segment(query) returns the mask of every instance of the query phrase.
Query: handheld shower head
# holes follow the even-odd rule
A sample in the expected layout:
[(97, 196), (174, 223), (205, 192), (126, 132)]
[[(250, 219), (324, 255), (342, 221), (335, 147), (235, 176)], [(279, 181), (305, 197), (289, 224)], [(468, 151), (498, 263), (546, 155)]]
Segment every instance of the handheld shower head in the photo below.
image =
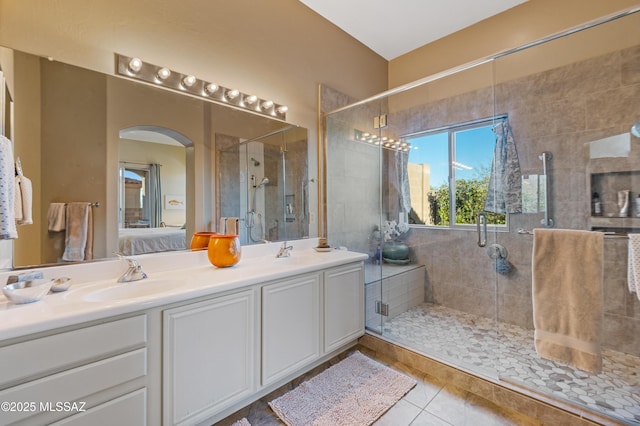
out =
[(262, 187), (263, 186), (269, 184), (270, 181), (269, 180), (267, 177), (264, 177), (260, 183), (258, 184), (256, 188)]

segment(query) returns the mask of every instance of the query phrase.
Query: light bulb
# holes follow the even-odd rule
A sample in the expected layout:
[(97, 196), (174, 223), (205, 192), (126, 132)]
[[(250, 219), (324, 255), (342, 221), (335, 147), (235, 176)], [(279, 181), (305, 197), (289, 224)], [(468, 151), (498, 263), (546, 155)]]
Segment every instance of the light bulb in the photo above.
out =
[(181, 84), (184, 88), (188, 88), (194, 85), (195, 84), (197, 79), (196, 78), (194, 75), (188, 75), (182, 78)]
[(237, 89), (231, 89), (226, 92), (226, 95), (227, 99), (231, 100), (237, 97), (240, 93)]
[(265, 101), (261, 104), (261, 109), (264, 110), (271, 108), (273, 106), (273, 102), (269, 100)]
[(288, 111), (288, 107), (284, 105), (277, 107), (277, 111), (279, 114), (283, 114), (287, 112)]
[(142, 67), (143, 63), (142, 62), (139, 58), (131, 58), (128, 64), (128, 70), (132, 73), (134, 74), (140, 71)]
[(159, 80), (164, 80), (168, 78), (171, 74), (171, 72), (168, 68), (164, 67), (163, 67), (158, 70), (156, 75)]
[(245, 104), (250, 105), (254, 104), (257, 100), (258, 99), (257, 96), (253, 95), (250, 95), (245, 97), (244, 102)]
[(205, 93), (205, 94), (209, 96), (215, 93), (218, 89), (218, 85), (217, 85), (213, 83), (207, 83), (204, 89)]

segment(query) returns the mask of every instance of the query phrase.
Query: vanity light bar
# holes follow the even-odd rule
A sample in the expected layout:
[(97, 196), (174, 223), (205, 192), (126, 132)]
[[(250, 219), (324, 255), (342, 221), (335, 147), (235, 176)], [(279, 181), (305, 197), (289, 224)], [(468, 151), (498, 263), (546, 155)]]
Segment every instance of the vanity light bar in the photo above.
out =
[(376, 146), (381, 146), (386, 149), (393, 151), (409, 152), (412, 149), (417, 149), (417, 147), (413, 147), (408, 143), (401, 139), (396, 139), (385, 137), (378, 137), (378, 135), (354, 129), (354, 141)]
[(287, 106), (278, 104), (268, 99), (262, 99), (254, 95), (243, 93), (234, 88), (230, 88), (199, 79), (195, 75), (179, 73), (168, 68), (147, 63), (136, 57), (130, 57), (116, 53), (116, 74), (138, 80), (176, 91), (185, 93), (222, 104), (230, 105), (256, 113), (286, 121)]

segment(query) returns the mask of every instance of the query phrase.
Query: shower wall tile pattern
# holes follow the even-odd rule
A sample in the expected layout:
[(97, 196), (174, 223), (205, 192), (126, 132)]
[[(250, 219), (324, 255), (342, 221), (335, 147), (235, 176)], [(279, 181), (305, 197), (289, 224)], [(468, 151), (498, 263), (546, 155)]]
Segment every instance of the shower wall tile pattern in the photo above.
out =
[(498, 323), (492, 320), (441, 306), (425, 303), (402, 314), (385, 323), (383, 330), (384, 336), (418, 351), (463, 367), (473, 372), (512, 382), (585, 407), (632, 424), (640, 424), (640, 358), (635, 356), (608, 349), (604, 349), (603, 370), (599, 375), (590, 374), (576, 368), (541, 358), (535, 353), (533, 331), (513, 325)]

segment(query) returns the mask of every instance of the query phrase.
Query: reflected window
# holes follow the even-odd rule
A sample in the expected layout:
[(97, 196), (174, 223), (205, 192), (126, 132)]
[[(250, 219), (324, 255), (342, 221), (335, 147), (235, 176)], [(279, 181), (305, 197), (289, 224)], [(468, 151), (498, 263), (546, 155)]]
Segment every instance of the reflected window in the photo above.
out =
[[(484, 121), (457, 125), (413, 135), (406, 140), (415, 148), (410, 151), (408, 162), (409, 181), (412, 209), (409, 219), (409, 223), (440, 227), (462, 227), (476, 224), (476, 214), (484, 210), (484, 204), (487, 194), (492, 161), (497, 138), (492, 130), (497, 121), (491, 119)], [(488, 224), (502, 226), (506, 225), (506, 214), (487, 213)]]
[(148, 183), (149, 169), (143, 169), (121, 168), (122, 177), (121, 180), (122, 186), (121, 190), (122, 196), (122, 204), (123, 208), (121, 212), (122, 218), (121, 222), (124, 228), (150, 228), (150, 212), (148, 198)]

